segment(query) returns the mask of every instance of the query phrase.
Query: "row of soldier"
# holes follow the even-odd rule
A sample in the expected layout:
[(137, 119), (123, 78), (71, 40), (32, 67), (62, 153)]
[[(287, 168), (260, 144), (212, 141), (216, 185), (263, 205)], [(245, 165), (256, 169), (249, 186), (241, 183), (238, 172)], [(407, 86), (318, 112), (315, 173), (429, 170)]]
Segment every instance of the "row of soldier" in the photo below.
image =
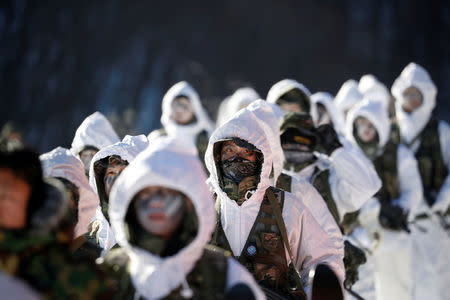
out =
[(372, 75), (363, 76), (359, 83), (353, 80), (346, 81), (335, 97), (325, 92), (311, 94), (305, 86), (294, 80), (286, 79), (274, 84), (264, 101), (252, 88), (241, 88), (220, 105), (216, 127), (209, 119), (196, 91), (186, 82), (176, 83), (165, 95), (162, 102), (162, 128), (147, 135), (127, 136), (121, 141), (106, 118), (98, 112), (87, 117), (77, 130), (70, 150), (60, 147), (39, 156), (16, 141), (13, 134), (3, 134), (0, 163), (0, 268), (4, 284), (18, 286), (13, 277), (28, 284), (40, 297), (52, 299), (106, 298), (129, 299), (232, 299), (319, 299), (325, 288), (315, 288), (314, 273), (329, 272), (334, 275), (337, 294), (328, 299), (420, 299), (444, 299), (449, 289), (450, 271), (447, 252), (450, 248), (449, 227), (450, 181), (448, 174), (450, 163), (450, 129), (446, 121), (437, 121), (432, 115), (436, 102), (437, 90), (428, 73), (419, 65), (412, 63), (405, 68), (389, 90)]

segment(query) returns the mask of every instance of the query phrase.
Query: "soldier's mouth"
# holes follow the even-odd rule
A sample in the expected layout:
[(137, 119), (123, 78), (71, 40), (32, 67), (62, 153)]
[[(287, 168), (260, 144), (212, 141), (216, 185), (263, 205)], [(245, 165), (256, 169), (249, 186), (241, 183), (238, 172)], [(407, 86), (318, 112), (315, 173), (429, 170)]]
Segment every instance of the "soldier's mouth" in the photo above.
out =
[(168, 218), (167, 217), (165, 214), (161, 213), (152, 213), (154, 214), (149, 214), (148, 218), (153, 221), (164, 221)]

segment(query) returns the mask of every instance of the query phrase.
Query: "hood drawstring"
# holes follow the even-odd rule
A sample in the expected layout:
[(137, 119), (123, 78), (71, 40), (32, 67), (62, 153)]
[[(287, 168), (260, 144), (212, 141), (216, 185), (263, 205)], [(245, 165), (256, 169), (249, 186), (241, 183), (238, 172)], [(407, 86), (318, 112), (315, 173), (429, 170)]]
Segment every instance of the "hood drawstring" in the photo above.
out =
[(188, 299), (192, 298), (193, 296), (193, 292), (190, 288), (186, 280), (186, 278), (185, 277), (182, 283), (182, 289), (180, 293), (183, 298)]

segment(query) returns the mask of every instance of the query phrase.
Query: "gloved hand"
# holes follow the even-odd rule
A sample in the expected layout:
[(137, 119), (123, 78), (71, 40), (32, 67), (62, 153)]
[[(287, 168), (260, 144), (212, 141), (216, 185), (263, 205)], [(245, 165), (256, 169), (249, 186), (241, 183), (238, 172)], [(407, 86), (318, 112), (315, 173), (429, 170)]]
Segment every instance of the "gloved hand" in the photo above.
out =
[(404, 230), (409, 233), (410, 231), (407, 225), (407, 217), (408, 213), (403, 211), (401, 207), (390, 203), (382, 203), (379, 215), (379, 221), (382, 227), (393, 230)]
[(348, 289), (359, 279), (358, 274), (358, 269), (360, 265), (364, 264), (367, 260), (365, 255), (363, 251), (349, 242), (350, 241), (344, 241), (344, 263), (346, 275), (344, 282), (344, 286)]
[(317, 151), (327, 154), (329, 156), (337, 149), (341, 147), (342, 147), (342, 145), (339, 140), (338, 136), (336, 132), (331, 124), (325, 124), (318, 126), (316, 130), (317, 144)]

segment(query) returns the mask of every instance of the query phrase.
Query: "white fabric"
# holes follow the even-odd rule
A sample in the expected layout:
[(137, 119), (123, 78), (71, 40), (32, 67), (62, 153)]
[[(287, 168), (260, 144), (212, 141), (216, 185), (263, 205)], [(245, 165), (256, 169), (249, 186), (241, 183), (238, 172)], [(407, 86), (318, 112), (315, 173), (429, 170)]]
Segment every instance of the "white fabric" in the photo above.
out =
[(241, 109), (247, 106), (254, 101), (260, 99), (260, 97), (257, 92), (253, 89), (249, 87), (243, 87), (245, 88), (240, 88), (236, 90), (230, 98), (227, 98), (227, 102), (224, 102), (225, 107), (221, 109), (219, 106), (219, 112), (217, 125), (220, 126)]
[(89, 184), (87, 177), (86, 178), (84, 167), (79, 159), (78, 159), (67, 149), (59, 147), (51, 151), (40, 156), (44, 176), (49, 177), (60, 177), (66, 179), (74, 184), (78, 189), (79, 194), (78, 213), (78, 221), (75, 229), (74, 236), (75, 238), (87, 232), (90, 222), (94, 217), (99, 201), (98, 197)]
[(359, 92), (358, 88), (358, 84), (355, 80), (352, 79), (345, 81), (336, 95), (334, 100), (336, 105), (341, 112), (345, 119), (346, 115), (345, 112), (352, 108), (352, 106), (361, 101), (363, 97), (361, 93)]
[(216, 125), (217, 126), (219, 126), (224, 123), (227, 118), (228, 120), (228, 103), (231, 97), (230, 95), (220, 102), (217, 112)]
[(119, 137), (114, 130), (112, 126), (105, 116), (99, 112), (95, 112), (86, 118), (81, 124), (78, 128), (75, 134), (72, 144), (71, 148), (71, 152), (78, 157), (80, 151), (86, 146), (92, 146), (98, 148), (99, 150), (107, 146), (115, 143), (120, 141)]
[(333, 96), (326, 92), (317, 92), (311, 96), (312, 105), (311, 108), (311, 116), (313, 120), (316, 127), (318, 126), (318, 117), (319, 119), (317, 108), (317, 104), (321, 104), (324, 105), (331, 119), (334, 128), (337, 133), (342, 134), (344, 133), (344, 125), (345, 127), (344, 118), (342, 112), (336, 107)]
[[(199, 96), (192, 86), (183, 81), (177, 83), (169, 89), (163, 98), (162, 103), (162, 111), (161, 122), (166, 131), (168, 136), (176, 136), (178, 138), (194, 144), (197, 136), (201, 131), (206, 130), (209, 136), (214, 129), (214, 125), (208, 116), (206, 111), (201, 104)], [(179, 125), (170, 117), (171, 111), (171, 106), (174, 99), (181, 95), (186, 96), (191, 102), (195, 115), (197, 121), (195, 123), (188, 125)]]
[[(112, 189), (111, 194), (109, 212), (111, 223), (119, 245), (125, 249), (130, 257), (130, 274), (134, 285), (138, 293), (147, 299), (157, 299), (162, 298), (181, 285), (186, 283), (186, 275), (194, 268), (195, 264), (202, 255), (204, 246), (210, 239), (215, 226), (215, 218), (214, 201), (205, 183), (206, 175), (194, 148), (185, 148), (180, 142), (173, 139), (165, 139), (160, 142), (151, 146), (134, 160), (123, 172), (117, 180)], [(139, 191), (150, 186), (161, 186), (181, 191), (189, 197), (195, 209), (199, 222), (198, 233), (192, 242), (174, 255), (163, 258), (135, 246), (129, 244), (126, 233), (125, 224), (125, 218), (131, 200)], [(241, 275), (242, 281), (249, 283), (253, 290), (257, 290), (255, 284)], [(233, 272), (237, 272), (233, 266)]]
[[(143, 151), (148, 147), (149, 143), (145, 135), (132, 136), (126, 135), (122, 141), (106, 147), (96, 153), (91, 162), (89, 176), (89, 182), (93, 190), (98, 194), (98, 191), (95, 176), (94, 163), (102, 159), (114, 155), (118, 155), (121, 159), (131, 163), (139, 153)], [(100, 225), (98, 233), (98, 240), (100, 245), (104, 250), (102, 256), (106, 254), (116, 243), (116, 240), (114, 235), (107, 220), (103, 214), (99, 204), (96, 210), (95, 217), (92, 221), (98, 221)]]
[[(431, 114), (436, 104), (436, 99), (437, 89), (426, 70), (422, 67), (414, 63), (410, 63), (405, 68), (400, 75), (395, 81), (391, 89), (392, 93), (396, 100), (395, 105), (396, 115), (402, 140), (409, 144), (423, 129), (431, 118)], [(423, 104), (410, 114), (409, 114), (402, 109), (403, 100), (403, 92), (411, 86), (416, 87), (422, 93), (423, 99)]]
[[(272, 133), (266, 131), (267, 125), (247, 108), (242, 110), (226, 123), (215, 131), (210, 139), (205, 158), (207, 167), (210, 173), (209, 183), (221, 201), (221, 222), (233, 253), (236, 257), (240, 255), (258, 213), (266, 190), (270, 185), (269, 177), (272, 167), (272, 156), (271, 145), (265, 136), (271, 136)], [(294, 265), (301, 272), (302, 278), (308, 278), (309, 269), (316, 264), (325, 263), (329, 265), (335, 270), (339, 270), (340, 266), (334, 265), (332, 257), (340, 254), (334, 252), (333, 242), (317, 222), (305, 205), (292, 194), (286, 192), (282, 214), (286, 226), (289, 243), (293, 253)], [(261, 151), (264, 157), (259, 184), (251, 196), (240, 206), (233, 200), (229, 198), (219, 185), (217, 171), (213, 155), (213, 146), (219, 139), (236, 137), (247, 141)], [(290, 260), (287, 250), (286, 256), (288, 263)]]
[(358, 87), (359, 90), (364, 97), (370, 98), (374, 98), (382, 102), (383, 106), (388, 110), (389, 106), (391, 100), (389, 91), (386, 86), (377, 79), (373, 74), (367, 74), (362, 76), (359, 82)]
[(311, 93), (304, 85), (292, 79), (285, 79), (278, 82), (271, 87), (267, 95), (267, 102), (272, 103), (276, 103), (277, 100), (284, 94), (294, 89), (298, 89), (304, 93), (308, 97), (310, 97)]
[(36, 300), (41, 299), (37, 291), (35, 291), (27, 284), (21, 280), (10, 276), (10, 275), (0, 271), (0, 290), (3, 291), (1, 299), (6, 300), (18, 300), (16, 299), (25, 300)]
[(354, 124), (355, 120), (359, 117), (363, 117), (369, 120), (376, 129), (378, 134), (379, 140), (378, 148), (381, 149), (385, 146), (388, 141), (390, 137), (391, 127), (391, 122), (390, 122), (387, 110), (384, 107), (381, 102), (375, 100), (369, 99), (364, 99), (352, 108), (349, 112), (347, 117), (346, 124), (345, 137), (356, 146), (358, 146), (353, 134)]

